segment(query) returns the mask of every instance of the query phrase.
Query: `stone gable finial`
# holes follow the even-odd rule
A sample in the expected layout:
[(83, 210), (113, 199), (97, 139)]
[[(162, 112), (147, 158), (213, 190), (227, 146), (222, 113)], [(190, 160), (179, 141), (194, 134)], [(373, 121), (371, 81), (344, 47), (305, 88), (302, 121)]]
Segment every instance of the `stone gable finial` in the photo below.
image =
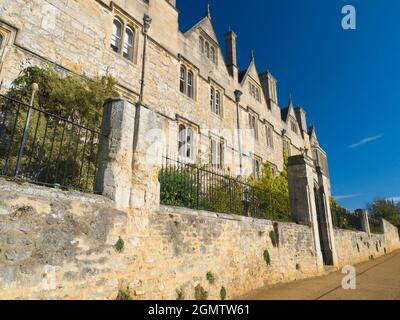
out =
[(207, 4), (207, 12), (206, 13), (208, 18), (211, 20), (211, 8), (210, 4)]
[(254, 50), (253, 48), (251, 51), (251, 62), (254, 62), (255, 61)]
[(289, 106), (292, 106), (293, 108), (293, 99), (292, 94), (290, 94), (289, 99)]

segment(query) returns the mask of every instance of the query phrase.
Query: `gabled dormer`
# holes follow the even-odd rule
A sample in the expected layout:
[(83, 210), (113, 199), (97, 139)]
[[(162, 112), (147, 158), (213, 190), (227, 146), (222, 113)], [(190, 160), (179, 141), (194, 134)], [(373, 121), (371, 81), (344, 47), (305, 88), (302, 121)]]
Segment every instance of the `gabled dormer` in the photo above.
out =
[(288, 107), (281, 109), (281, 117), (283, 122), (285, 122), (291, 132), (297, 135), (300, 134), (300, 128), (299, 123), (297, 119), (296, 113), (294, 108), (292, 96), (290, 98)]
[(312, 124), (311, 123), (308, 133), (310, 141), (310, 145), (313, 147), (315, 147), (319, 146), (319, 144), (316, 132), (315, 126)]
[(239, 73), (239, 81), (244, 91), (248, 93), (250, 97), (252, 97), (256, 102), (263, 103), (263, 93), (261, 83), (255, 63), (254, 53), (252, 50), (251, 56), (250, 63), (247, 69)]
[(220, 53), (222, 55), (220, 51), (220, 47), (216, 33), (211, 21), (211, 16), (209, 6), (205, 17), (192, 27), (186, 32), (184, 34), (185, 37), (192, 37), (197, 40), (198, 45), (198, 49), (203, 59), (207, 60), (217, 65), (219, 62)]

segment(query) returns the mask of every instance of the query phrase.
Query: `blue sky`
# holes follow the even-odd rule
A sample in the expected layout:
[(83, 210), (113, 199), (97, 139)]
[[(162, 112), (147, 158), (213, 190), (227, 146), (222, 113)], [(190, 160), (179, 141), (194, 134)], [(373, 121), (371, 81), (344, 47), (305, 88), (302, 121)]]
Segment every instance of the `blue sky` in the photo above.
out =
[[(308, 123), (315, 123), (319, 140), (328, 154), (333, 194), (339, 198), (341, 204), (350, 209), (365, 207), (366, 203), (377, 197), (400, 197), (400, 150), (399, 146), (400, 90), (400, 23), (397, 16), (400, 11), (400, 1), (396, 0), (323, 0), (249, 0), (245, 2), (226, 0), (178, 0), (177, 5), (180, 12), (180, 30), (185, 31), (205, 15), (207, 3), (211, 5), (212, 19), (222, 48), (225, 53), (223, 35), (230, 28), (238, 34), (238, 53), (239, 67), (243, 70), (249, 63), (250, 49), (254, 49), (258, 71), (270, 70), (278, 80), (278, 93), (281, 106), (287, 106), (289, 94), (293, 95), (295, 104), (306, 108)], [(357, 30), (342, 30), (342, 7), (349, 4), (357, 9)]]

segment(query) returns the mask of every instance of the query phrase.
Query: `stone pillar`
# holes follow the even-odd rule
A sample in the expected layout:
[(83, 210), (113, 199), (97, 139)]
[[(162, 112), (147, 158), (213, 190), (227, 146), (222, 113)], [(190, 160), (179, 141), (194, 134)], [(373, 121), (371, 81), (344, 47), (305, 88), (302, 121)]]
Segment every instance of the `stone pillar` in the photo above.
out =
[(109, 100), (104, 104), (102, 128), (102, 132), (105, 136), (100, 136), (99, 149), (99, 169), (96, 177), (95, 188), (96, 192), (101, 194), (115, 201), (117, 205), (123, 208), (128, 208), (130, 204), (130, 198), (132, 182), (132, 167), (135, 107), (131, 103), (119, 98)]
[(370, 226), (369, 224), (368, 211), (363, 209), (359, 209), (355, 211), (357, 215), (361, 220), (361, 224), (362, 230), (370, 235), (371, 235)]
[(168, 121), (141, 104), (136, 104), (136, 122), (134, 144), (134, 152), (132, 165), (133, 169), (131, 194), (130, 199), (130, 207), (136, 209), (145, 209), (154, 210), (159, 207), (160, 197), (160, 190), (158, 176), (162, 161), (162, 154), (166, 144), (167, 137), (166, 132), (168, 129)]
[(314, 177), (315, 177), (313, 160), (303, 155), (299, 155), (297, 156), (289, 157), (288, 162), (288, 177), (289, 187), (290, 207), (292, 215), (292, 221), (301, 224), (310, 226), (313, 230), (314, 241), (317, 264), (319, 268), (323, 268), (323, 263), (319, 232), (318, 230), (317, 213), (314, 191)]

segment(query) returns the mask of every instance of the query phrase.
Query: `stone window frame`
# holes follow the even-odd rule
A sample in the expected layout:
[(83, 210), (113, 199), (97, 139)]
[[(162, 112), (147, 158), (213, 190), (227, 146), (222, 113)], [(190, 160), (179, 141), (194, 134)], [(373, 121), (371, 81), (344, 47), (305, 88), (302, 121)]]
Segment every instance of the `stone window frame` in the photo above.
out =
[(299, 131), (298, 127), (297, 122), (294, 118), (290, 117), (290, 121), (289, 119), (291, 131), (295, 133), (297, 136)]
[(267, 147), (271, 149), (274, 149), (274, 129), (273, 125), (267, 122), (266, 122), (265, 126), (266, 142)]
[[(224, 89), (215, 83), (214, 81), (210, 80), (209, 100), (210, 110), (213, 114), (218, 116), (223, 119), (224, 111), (224, 96), (225, 94)], [(219, 112), (217, 112), (217, 96), (219, 96)]]
[[(198, 100), (197, 99), (197, 72), (195, 68), (190, 64), (186, 61), (181, 61), (179, 68), (179, 92), (188, 98), (194, 101)], [(189, 84), (189, 78), (190, 74), (192, 77), (192, 85)], [(184, 76), (182, 79), (182, 71), (184, 71)]]
[[(197, 142), (199, 138), (200, 127), (196, 124), (178, 115), (175, 117), (177, 118), (178, 134), (177, 139), (178, 159), (184, 162), (189, 163), (193, 163), (193, 165), (196, 161), (196, 156), (197, 152), (196, 151), (198, 147)], [(181, 137), (180, 130), (181, 126), (185, 126), (186, 130), (190, 129), (192, 133), (191, 149), (191, 153), (190, 157), (186, 156), (182, 156), (180, 148)], [(185, 138), (185, 144), (187, 143), (187, 139), (188, 135), (186, 131)], [(187, 154), (187, 149), (185, 149), (185, 154)]]
[(249, 93), (252, 98), (260, 103), (261, 103), (261, 87), (254, 81), (249, 79), (248, 81), (249, 87)]
[[(224, 165), (225, 151), (225, 147), (226, 143), (224, 138), (216, 136), (216, 135), (210, 133), (209, 140), (209, 154), (210, 152), (209, 162), (212, 168), (221, 169), (223, 169)], [(216, 147), (218, 147), (219, 153), (219, 159), (218, 158), (218, 153), (216, 156), (217, 160), (220, 160), (217, 164), (217, 161), (214, 162), (213, 143), (214, 142)]]
[(250, 130), (254, 129), (253, 136), (256, 141), (260, 140), (259, 139), (258, 126), (259, 118), (258, 114), (250, 109), (248, 111), (248, 120), (249, 128)]
[(204, 31), (200, 29), (199, 42), (199, 49), (200, 53), (210, 61), (216, 65), (218, 65), (218, 46), (215, 42), (215, 41), (210, 38)]
[(3, 38), (2, 45), (1, 43), (0, 50), (0, 71), (1, 71), (3, 63), (3, 59), (6, 52), (7, 47), (11, 41), (12, 42), (13, 42), (15, 38), (16, 30), (10, 26), (4, 23), (0, 22), (0, 34)]
[[(122, 33), (120, 42), (118, 52), (112, 49), (111, 44), (111, 40), (113, 35), (111, 30), (109, 49), (115, 54), (122, 57), (126, 61), (128, 61), (136, 65), (138, 61), (139, 38), (141, 27), (139, 23), (133, 19), (129, 17), (117, 8), (114, 8), (112, 25), (116, 19), (120, 21), (122, 25)], [(124, 56), (124, 52), (125, 40), (127, 35), (126, 31), (128, 28), (132, 30), (134, 35), (132, 36), (134, 37), (133, 42), (132, 57), (131, 59)]]
[[(282, 149), (284, 155), (285, 153), (286, 148), (288, 152), (288, 157), (292, 156), (291, 155), (291, 140), (289, 138), (285, 137), (283, 137), (282, 145), (283, 147)], [(286, 147), (287, 145), (287, 149)]]
[(262, 172), (263, 160), (260, 156), (254, 155), (252, 157), (252, 176), (256, 182), (260, 180), (262, 176)]

